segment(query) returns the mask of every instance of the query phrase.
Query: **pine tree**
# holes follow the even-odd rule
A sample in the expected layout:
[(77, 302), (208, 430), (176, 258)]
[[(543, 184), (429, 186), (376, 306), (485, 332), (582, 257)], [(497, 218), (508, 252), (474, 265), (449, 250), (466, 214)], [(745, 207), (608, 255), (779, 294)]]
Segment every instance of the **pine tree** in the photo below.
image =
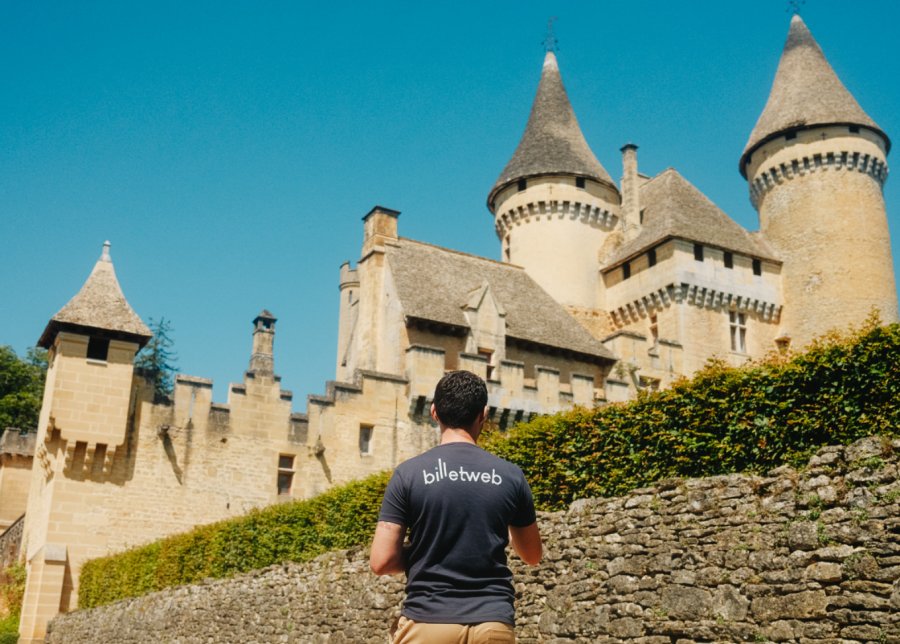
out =
[(158, 402), (170, 398), (174, 389), (174, 376), (177, 371), (175, 364), (177, 360), (177, 355), (173, 350), (174, 343), (170, 336), (172, 330), (171, 323), (161, 316), (157, 322), (151, 317), (149, 327), (153, 334), (152, 338), (138, 354), (135, 359), (135, 365), (153, 383), (154, 393), (154, 401)]

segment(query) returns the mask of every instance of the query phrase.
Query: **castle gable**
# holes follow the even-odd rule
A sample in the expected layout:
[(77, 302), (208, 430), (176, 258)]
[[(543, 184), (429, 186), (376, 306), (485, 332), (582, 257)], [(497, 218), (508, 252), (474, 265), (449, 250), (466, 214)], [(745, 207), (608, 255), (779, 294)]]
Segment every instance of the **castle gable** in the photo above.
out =
[(640, 200), (643, 216), (642, 229), (635, 239), (621, 246), (611, 257), (603, 270), (607, 271), (664, 240), (675, 237), (732, 251), (756, 258), (775, 259), (775, 255), (759, 236), (752, 235), (720, 209), (698, 189), (675, 170), (670, 167), (643, 185), (640, 190)]
[(505, 315), (507, 336), (539, 345), (566, 350), (608, 360), (614, 359), (610, 352), (587, 332), (574, 318), (519, 267), (402, 238), (386, 250), (403, 312), (408, 321), (412, 318), (469, 331), (470, 327), (463, 305), (485, 294), (485, 286), (489, 287), (490, 295)]

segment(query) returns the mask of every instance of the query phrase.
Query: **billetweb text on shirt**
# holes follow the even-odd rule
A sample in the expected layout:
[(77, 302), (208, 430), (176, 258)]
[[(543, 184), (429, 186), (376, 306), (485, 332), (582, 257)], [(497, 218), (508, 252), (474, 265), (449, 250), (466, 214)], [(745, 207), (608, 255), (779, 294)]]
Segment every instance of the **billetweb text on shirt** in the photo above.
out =
[(424, 484), (427, 485), (438, 483), (444, 480), (491, 484), (496, 485), (502, 485), (502, 477), (493, 469), (489, 472), (467, 471), (462, 465), (457, 469), (450, 469), (447, 464), (439, 458), (433, 474), (423, 469)]

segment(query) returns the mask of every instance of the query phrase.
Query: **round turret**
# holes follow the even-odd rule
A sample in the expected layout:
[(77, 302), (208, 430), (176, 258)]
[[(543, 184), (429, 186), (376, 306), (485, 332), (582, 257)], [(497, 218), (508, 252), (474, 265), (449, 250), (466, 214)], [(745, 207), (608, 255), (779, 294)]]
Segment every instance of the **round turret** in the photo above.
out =
[(609, 233), (616, 228), (621, 197), (611, 177), (598, 161), (585, 140), (564, 88), (554, 52), (547, 52), (538, 89), (524, 134), (512, 158), (489, 193), (488, 206), (495, 219), (495, 227), (502, 244), (504, 261), (522, 266), (533, 279), (562, 303), (571, 306), (592, 308), (597, 305), (599, 283), (598, 274), (598, 252)]
[(898, 320), (897, 299), (882, 186), (887, 176), (886, 157), (891, 144), (887, 136), (863, 110), (836, 75), (801, 18), (794, 16), (767, 104), (754, 129), (740, 161), (740, 170), (749, 182), (751, 200), (759, 213), (761, 234), (784, 263), (782, 333), (797, 349), (827, 331), (859, 324), (874, 308), (886, 323)]

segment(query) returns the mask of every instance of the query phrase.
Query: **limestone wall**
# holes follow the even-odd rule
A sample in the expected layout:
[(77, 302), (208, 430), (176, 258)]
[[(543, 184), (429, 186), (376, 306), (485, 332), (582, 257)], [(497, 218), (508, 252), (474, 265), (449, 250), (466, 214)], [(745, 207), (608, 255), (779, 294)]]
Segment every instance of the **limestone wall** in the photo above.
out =
[[(540, 515), (546, 545), (545, 561), (534, 569), (515, 563), (520, 642), (632, 642), (644, 644), (761, 641), (821, 643), (900, 642), (900, 439), (890, 443), (873, 437), (849, 447), (824, 447), (802, 472), (782, 467), (766, 476), (732, 475), (699, 480), (669, 480), (618, 498), (577, 501), (567, 512)], [(384, 634), (401, 601), (401, 577), (377, 578), (368, 571), (364, 549), (327, 554), (310, 563), (276, 566), (241, 577), (171, 590), (105, 607), (58, 617), (52, 624), (48, 642), (326, 642), (384, 642)]]

